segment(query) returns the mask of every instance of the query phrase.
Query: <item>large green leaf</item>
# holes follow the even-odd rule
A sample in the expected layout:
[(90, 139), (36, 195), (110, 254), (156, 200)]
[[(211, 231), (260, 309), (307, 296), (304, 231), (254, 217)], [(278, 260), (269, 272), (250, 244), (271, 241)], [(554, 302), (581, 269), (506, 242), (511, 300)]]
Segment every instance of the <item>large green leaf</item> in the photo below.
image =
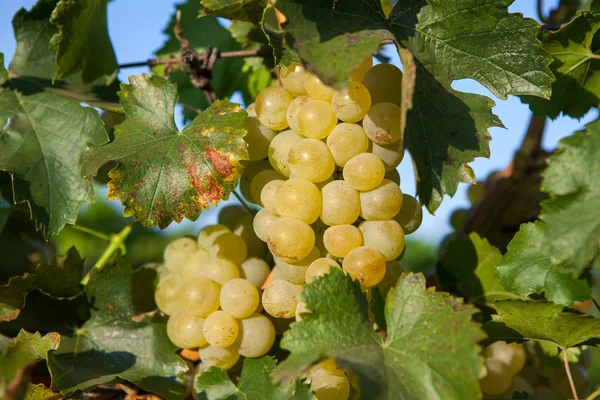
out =
[(167, 399), (181, 399), (185, 388), (178, 376), (187, 370), (184, 362), (176, 354), (176, 348), (168, 339), (164, 323), (155, 323), (150, 321), (134, 322), (132, 317), (142, 312), (150, 311), (143, 307), (141, 309), (136, 299), (147, 294), (135, 291), (140, 279), (154, 279), (149, 277), (142, 277), (134, 271), (124, 258), (119, 258), (116, 263), (105, 267), (101, 270), (94, 270), (84, 292), (95, 303), (90, 319), (72, 335), (62, 337), (60, 347), (48, 355), (48, 365), (52, 378), (52, 389), (68, 395), (79, 389), (83, 390), (95, 385), (114, 383), (117, 377), (132, 382), (144, 390), (154, 393)]
[(600, 49), (593, 50), (592, 43), (595, 35), (600, 28), (600, 15), (595, 15), (590, 12), (580, 12), (577, 17), (559, 30), (554, 32), (544, 30), (538, 34), (545, 50), (553, 56), (554, 60), (550, 67), (557, 79), (552, 85), (552, 96), (548, 99), (524, 97), (524, 101), (530, 104), (531, 110), (537, 115), (555, 118), (561, 113), (576, 118), (582, 118), (591, 108), (600, 106)]
[(263, 12), (267, 4), (267, 0), (202, 0), (201, 2), (204, 7), (201, 13), (203, 15), (214, 15), (232, 20), (247, 21), (257, 23), (262, 19)]
[(374, 330), (368, 318), (368, 304), (359, 284), (339, 271), (335, 271), (304, 286), (301, 297), (312, 312), (304, 315), (302, 322), (293, 324), (282, 340), (281, 347), (291, 351), (290, 355), (274, 372), (281, 381), (293, 378), (319, 360), (328, 357), (335, 358), (337, 364), (358, 376), (361, 392), (370, 399), (470, 399), (480, 397), (478, 378), (482, 363), (477, 342), (484, 336), (475, 323), (470, 320), (475, 308), (448, 294), (425, 288), (425, 278), (419, 274), (403, 275), (387, 296), (385, 314), (387, 325), (387, 338), (384, 342)]
[(234, 190), (241, 173), (240, 160), (246, 160), (248, 155), (244, 140), (246, 113), (237, 105), (219, 100), (199, 115), (179, 133), (174, 123), (174, 108), (177, 97), (176, 85), (158, 76), (150, 77), (145, 75), (130, 77), (130, 85), (122, 85), (120, 97), (127, 116), (123, 123), (115, 127), (115, 139), (112, 143), (90, 149), (84, 156), (84, 176), (93, 177), (100, 167), (110, 161), (116, 161), (120, 164), (109, 173), (110, 177), (108, 199), (119, 199), (126, 208), (125, 212), (146, 226), (157, 226), (164, 228), (173, 221), (180, 222), (184, 217), (195, 221), (203, 210), (225, 198)]

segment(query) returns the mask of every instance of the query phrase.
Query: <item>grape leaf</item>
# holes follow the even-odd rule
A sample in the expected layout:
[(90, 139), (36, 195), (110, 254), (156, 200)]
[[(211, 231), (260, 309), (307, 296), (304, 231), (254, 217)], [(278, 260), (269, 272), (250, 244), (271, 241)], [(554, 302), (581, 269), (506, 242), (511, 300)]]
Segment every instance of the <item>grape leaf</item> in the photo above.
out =
[(314, 399), (309, 387), (296, 379), (294, 385), (284, 385), (274, 382), (271, 375), (276, 365), (276, 360), (269, 356), (265, 356), (257, 359), (245, 358), (237, 388), (231, 381), (226, 371), (220, 368), (212, 367), (205, 371), (201, 372), (195, 382), (195, 387), (200, 399), (213, 400), (228, 399), (251, 400), (259, 400), (264, 399), (275, 400), (279, 399), (284, 400), (290, 399), (303, 400)]
[(448, 294), (425, 288), (425, 278), (421, 275), (410, 274), (401, 276), (395, 288), (387, 295), (385, 313), (388, 331), (385, 343), (374, 331), (368, 317), (368, 304), (359, 284), (337, 270), (304, 286), (301, 298), (312, 312), (304, 315), (302, 322), (293, 324), (282, 340), (281, 347), (290, 351), (289, 357), (278, 366), (274, 373), (277, 378), (284, 381), (293, 378), (319, 360), (328, 357), (334, 357), (337, 364), (358, 376), (361, 392), (368, 393), (371, 399), (458, 399), (477, 398), (481, 395), (478, 380), (482, 361), (477, 343), (484, 336), (475, 323), (470, 320), (475, 308)]
[(46, 400), (51, 397), (55, 395), (55, 393), (46, 387), (42, 384), (32, 385), (34, 384), (28, 384), (25, 395), (23, 400)]
[(80, 72), (84, 82), (88, 83), (101, 79), (107, 84), (113, 81), (117, 75), (118, 66), (115, 53), (109, 37), (107, 26), (107, 10), (108, 0), (80, 0), (76, 1), (60, 0), (52, 14), (50, 21), (58, 28), (58, 32), (52, 37), (49, 47), (56, 51), (57, 76), (62, 77), (71, 75)]
[(538, 36), (545, 50), (553, 56), (554, 60), (550, 67), (557, 79), (552, 85), (552, 96), (548, 99), (529, 97), (523, 97), (524, 101), (529, 104), (534, 114), (554, 118), (558, 117), (560, 113), (576, 118), (582, 118), (591, 108), (600, 106), (600, 49), (593, 50), (592, 43), (595, 34), (600, 28), (600, 16), (589, 12), (579, 12), (576, 18), (555, 32), (543, 30)]
[(184, 217), (194, 221), (203, 210), (225, 198), (236, 188), (242, 168), (238, 161), (249, 158), (243, 137), (246, 113), (237, 105), (223, 101), (218, 101), (204, 111), (179, 133), (174, 122), (174, 108), (177, 96), (176, 85), (158, 76), (150, 77), (144, 76), (130, 77), (130, 85), (122, 85), (120, 97), (126, 112), (126, 120), (115, 128), (115, 140), (111, 143), (90, 149), (84, 156), (84, 176), (93, 177), (100, 167), (110, 161), (116, 161), (120, 164), (110, 171), (108, 199), (119, 199), (125, 207), (125, 213), (134, 216), (136, 220), (149, 227), (156, 225), (163, 229), (173, 221), (180, 222)]
[(59, 349), (48, 354), (48, 365), (52, 378), (51, 388), (68, 396), (76, 390), (83, 390), (95, 385), (114, 383), (118, 377), (131, 382), (143, 389), (167, 399), (177, 399), (182, 398), (185, 388), (178, 376), (187, 370), (184, 362), (176, 354), (176, 348), (168, 339), (164, 323), (156, 323), (146, 320), (134, 322), (131, 317), (148, 310), (138, 308), (136, 298), (146, 293), (136, 293), (134, 283), (141, 278), (124, 258), (118, 258), (116, 263), (106, 266), (101, 270), (94, 270), (85, 289), (86, 295), (95, 303), (90, 319), (72, 335), (62, 337)]
[(247, 21), (257, 23), (262, 19), (263, 12), (267, 4), (267, 0), (202, 0), (201, 2), (204, 8), (199, 15), (214, 15), (232, 20)]

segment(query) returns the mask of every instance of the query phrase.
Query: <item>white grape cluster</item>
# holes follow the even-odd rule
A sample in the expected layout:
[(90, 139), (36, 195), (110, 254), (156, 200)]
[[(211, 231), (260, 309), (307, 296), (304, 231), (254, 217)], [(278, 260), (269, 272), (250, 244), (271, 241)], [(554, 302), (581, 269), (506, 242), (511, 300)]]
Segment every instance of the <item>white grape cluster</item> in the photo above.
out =
[(186, 237), (175, 240), (166, 247), (164, 254), (164, 268), (158, 271), (160, 278), (155, 291), (155, 300), (160, 310), (169, 316), (167, 327), (168, 338), (177, 346), (185, 349), (199, 348), (200, 359), (205, 367), (216, 366), (228, 369), (234, 366), (241, 357), (260, 357), (269, 351), (275, 340), (275, 328), (268, 317), (260, 313), (260, 289), (271, 271), (268, 263), (259, 257), (254, 256), (253, 251), (265, 245), (259, 241), (253, 244), (251, 226), (240, 220), (238, 228), (233, 231), (227, 226), (220, 224), (209, 226), (203, 229), (196, 240)]

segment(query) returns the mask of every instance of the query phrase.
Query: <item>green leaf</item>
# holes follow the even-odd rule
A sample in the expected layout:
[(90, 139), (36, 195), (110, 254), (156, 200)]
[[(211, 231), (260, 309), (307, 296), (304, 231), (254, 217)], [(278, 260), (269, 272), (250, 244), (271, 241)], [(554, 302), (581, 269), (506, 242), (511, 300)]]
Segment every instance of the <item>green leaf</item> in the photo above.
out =
[(425, 278), (421, 275), (410, 274), (401, 276), (396, 286), (387, 296), (385, 312), (388, 336), (384, 343), (374, 330), (368, 318), (368, 304), (359, 284), (337, 270), (304, 286), (301, 298), (312, 312), (304, 315), (302, 322), (293, 324), (282, 340), (281, 346), (292, 353), (275, 371), (275, 377), (284, 381), (293, 378), (319, 360), (328, 357), (335, 358), (337, 364), (358, 376), (361, 392), (368, 393), (371, 399), (459, 399), (476, 398), (481, 395), (478, 380), (479, 372), (482, 364), (477, 343), (484, 335), (470, 318), (476, 309), (447, 294), (425, 288)]
[(498, 314), (492, 316), (494, 321), (501, 322), (520, 333), (526, 338), (552, 342), (564, 349), (570, 348), (594, 338), (600, 338), (600, 320), (590, 316), (567, 312), (563, 312), (563, 306), (550, 303), (515, 301), (502, 301), (492, 304)]
[(263, 12), (267, 4), (267, 0), (202, 0), (201, 2), (204, 8), (201, 12), (201, 15), (212, 15), (233, 20), (247, 21), (257, 23), (262, 19)]
[(110, 384), (121, 378), (131, 382), (142, 389), (168, 399), (181, 399), (186, 388), (178, 377), (187, 370), (184, 362), (176, 354), (176, 348), (168, 339), (164, 323), (156, 323), (145, 320), (138, 323), (131, 319), (141, 311), (136, 302), (137, 297), (146, 293), (136, 293), (134, 283), (141, 278), (138, 273), (133, 271), (125, 258), (119, 258), (116, 263), (105, 267), (101, 270), (94, 270), (85, 289), (86, 295), (95, 302), (90, 319), (70, 337), (62, 336), (60, 347), (49, 354), (48, 365), (52, 378), (52, 388), (68, 396), (76, 390), (83, 390), (98, 384)]
[(143, 76), (130, 77), (130, 85), (122, 85), (120, 97), (126, 112), (126, 120), (115, 128), (115, 140), (111, 143), (91, 149), (84, 157), (84, 176), (93, 177), (100, 167), (110, 161), (116, 161), (120, 164), (110, 172), (108, 199), (119, 199), (125, 207), (125, 214), (134, 216), (136, 220), (149, 227), (156, 225), (163, 229), (173, 221), (180, 222), (184, 217), (194, 221), (203, 210), (225, 198), (236, 188), (242, 169), (239, 161), (249, 159), (244, 139), (246, 113), (237, 105), (223, 101), (217, 101), (198, 116), (179, 133), (174, 123), (174, 108), (177, 96), (177, 90), (175, 85), (158, 76), (151, 77)]
[(62, 77), (71, 75), (80, 72), (84, 82), (88, 83), (101, 79), (108, 84), (115, 79), (118, 67), (115, 53), (108, 34), (107, 23), (107, 10), (108, 0), (60, 0), (52, 14), (50, 22), (58, 27), (58, 32), (52, 38), (50, 42), (50, 48), (56, 51), (57, 76)]
[(34, 384), (28, 384), (25, 395), (23, 400), (46, 400), (51, 397), (55, 395), (55, 393), (46, 387), (42, 384), (32, 385)]
[(553, 56), (554, 60), (550, 67), (557, 79), (552, 85), (552, 96), (548, 99), (526, 97), (522, 98), (530, 107), (534, 114), (554, 118), (558, 117), (561, 113), (576, 118), (582, 118), (591, 108), (600, 106), (600, 49), (593, 51), (592, 44), (595, 35), (600, 28), (600, 15), (595, 15), (590, 12), (579, 12), (576, 18), (555, 32), (543, 30), (538, 36), (542, 43), (545, 50)]
[(203, 400), (220, 400), (235, 399), (236, 397), (237, 387), (232, 382), (226, 370), (214, 366), (204, 371), (200, 372), (194, 383), (194, 389), (199, 394), (199, 398)]

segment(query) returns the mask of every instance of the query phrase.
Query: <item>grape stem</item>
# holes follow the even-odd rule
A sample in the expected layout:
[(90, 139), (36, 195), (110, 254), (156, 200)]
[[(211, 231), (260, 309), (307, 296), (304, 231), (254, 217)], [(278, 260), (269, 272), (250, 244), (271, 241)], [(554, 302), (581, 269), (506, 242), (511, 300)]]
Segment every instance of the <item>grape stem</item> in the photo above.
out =
[(132, 225), (128, 225), (122, 229), (119, 233), (110, 235), (110, 240), (109, 244), (101, 256), (94, 265), (92, 269), (85, 275), (81, 282), (82, 285), (86, 285), (89, 281), (91, 272), (95, 269), (99, 270), (103, 268), (113, 255), (116, 251), (120, 250), (122, 254), (126, 253), (124, 242), (130, 233), (132, 229)]
[(72, 225), (71, 228), (78, 231), (89, 234), (89, 235), (94, 236), (100, 239), (108, 241), (110, 240), (110, 236), (106, 234), (87, 227), (78, 225)]
[(256, 215), (255, 211), (251, 208), (244, 198), (235, 190), (232, 192), (233, 194), (248, 213), (254, 216)]
[(573, 379), (571, 373), (568, 360), (568, 354), (566, 349), (562, 349), (562, 350), (564, 365), (568, 380), (570, 385), (574, 400), (579, 400)]

